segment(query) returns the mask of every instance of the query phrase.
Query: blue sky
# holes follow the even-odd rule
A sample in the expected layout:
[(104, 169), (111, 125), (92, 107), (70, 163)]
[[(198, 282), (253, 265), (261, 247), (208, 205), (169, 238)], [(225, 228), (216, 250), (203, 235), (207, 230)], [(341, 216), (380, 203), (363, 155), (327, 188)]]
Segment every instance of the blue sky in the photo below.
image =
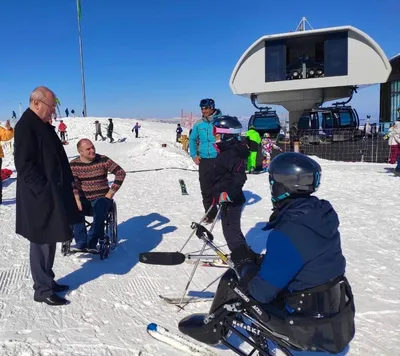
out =
[[(254, 110), (249, 100), (233, 95), (229, 87), (229, 78), (237, 61), (245, 50), (257, 39), (266, 34), (283, 33), (295, 29), (302, 16), (306, 16), (313, 28), (352, 25), (369, 34), (382, 47), (388, 58), (400, 52), (399, 24), (400, 4), (399, 0), (371, 0), (367, 2), (359, 0), (326, 2), (307, 0), (300, 5), (299, 1), (239, 0), (82, 0), (82, 32), (85, 63), (87, 106), (89, 116), (140, 117), (158, 117), (163, 118), (179, 116), (181, 109), (198, 114), (199, 98), (212, 96), (223, 112), (240, 116), (249, 114)], [(10, 116), (13, 109), (18, 113), (19, 102), (26, 109), (30, 92), (36, 85), (48, 85), (59, 97), (63, 106), (81, 113), (82, 109), (76, 6), (75, 0), (15, 0), (2, 2), (0, 17), (0, 117), (1, 121)], [(379, 112), (379, 85), (359, 91), (352, 102), (361, 115), (371, 114), (376, 117)]]

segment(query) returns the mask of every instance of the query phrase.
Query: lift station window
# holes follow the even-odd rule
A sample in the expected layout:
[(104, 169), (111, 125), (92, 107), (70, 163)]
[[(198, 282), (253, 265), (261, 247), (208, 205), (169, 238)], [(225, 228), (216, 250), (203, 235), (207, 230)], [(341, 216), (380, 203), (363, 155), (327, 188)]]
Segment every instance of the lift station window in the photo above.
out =
[(266, 69), (266, 82), (281, 81), (286, 80), (286, 49), (285, 40), (278, 40), (276, 41), (271, 41), (266, 43), (266, 51), (265, 55), (266, 57), (265, 61)]
[(337, 76), (348, 75), (348, 34), (346, 30), (342, 32), (301, 36), (277, 40), (265, 41), (265, 81), (268, 82)]
[(324, 45), (324, 55), (325, 59), (324, 64), (324, 77), (340, 76), (348, 75), (348, 37), (347, 32), (340, 32), (327, 35)]

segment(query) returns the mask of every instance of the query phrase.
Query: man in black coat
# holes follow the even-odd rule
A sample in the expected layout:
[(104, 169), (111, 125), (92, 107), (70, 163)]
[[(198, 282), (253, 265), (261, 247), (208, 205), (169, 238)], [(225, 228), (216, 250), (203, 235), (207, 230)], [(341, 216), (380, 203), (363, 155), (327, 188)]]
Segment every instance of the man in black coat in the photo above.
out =
[(69, 302), (65, 299), (55, 293), (69, 290), (68, 286), (57, 284), (54, 280), (53, 266), (57, 242), (62, 242), (72, 239), (71, 225), (77, 222), (78, 212), (72, 189), (73, 177), (66, 153), (51, 123), (52, 116), (56, 109), (56, 98), (53, 92), (45, 87), (38, 87), (30, 94), (30, 106), (23, 114), (15, 127), (15, 153), (14, 157), (17, 174), (16, 209), (16, 233), (21, 235), (30, 241), (30, 264), (34, 286), (34, 300), (38, 302), (44, 302), (50, 305), (63, 305)]

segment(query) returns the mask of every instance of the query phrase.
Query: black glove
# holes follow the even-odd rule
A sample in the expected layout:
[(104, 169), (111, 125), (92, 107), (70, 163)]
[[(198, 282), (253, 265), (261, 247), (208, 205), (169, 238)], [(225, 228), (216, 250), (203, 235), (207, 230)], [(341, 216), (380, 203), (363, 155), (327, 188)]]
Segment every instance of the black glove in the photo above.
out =
[(252, 261), (247, 261), (243, 263), (238, 265), (235, 265), (235, 270), (240, 279), (242, 285), (248, 292), (248, 285), (254, 277), (256, 277), (259, 271), (259, 266), (258, 266)]

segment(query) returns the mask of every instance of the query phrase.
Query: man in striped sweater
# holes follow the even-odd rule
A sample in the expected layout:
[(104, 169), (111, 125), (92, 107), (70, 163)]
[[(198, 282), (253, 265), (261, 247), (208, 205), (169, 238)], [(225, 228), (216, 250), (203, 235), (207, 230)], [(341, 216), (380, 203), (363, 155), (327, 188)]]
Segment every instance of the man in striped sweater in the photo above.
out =
[[(88, 250), (96, 249), (98, 240), (104, 238), (104, 225), (107, 214), (112, 205), (112, 199), (121, 186), (127, 173), (117, 164), (107, 156), (97, 154), (94, 145), (89, 139), (81, 139), (77, 145), (79, 157), (74, 159), (70, 162), (71, 169), (74, 177), (74, 195), (79, 210), (82, 211), (81, 222), (73, 226), (75, 240), (77, 249)], [(93, 215), (93, 223), (89, 231), (86, 231), (85, 222), (85, 218), (91, 211)], [(113, 183), (110, 188), (107, 177), (108, 173), (114, 174), (115, 178)]]

